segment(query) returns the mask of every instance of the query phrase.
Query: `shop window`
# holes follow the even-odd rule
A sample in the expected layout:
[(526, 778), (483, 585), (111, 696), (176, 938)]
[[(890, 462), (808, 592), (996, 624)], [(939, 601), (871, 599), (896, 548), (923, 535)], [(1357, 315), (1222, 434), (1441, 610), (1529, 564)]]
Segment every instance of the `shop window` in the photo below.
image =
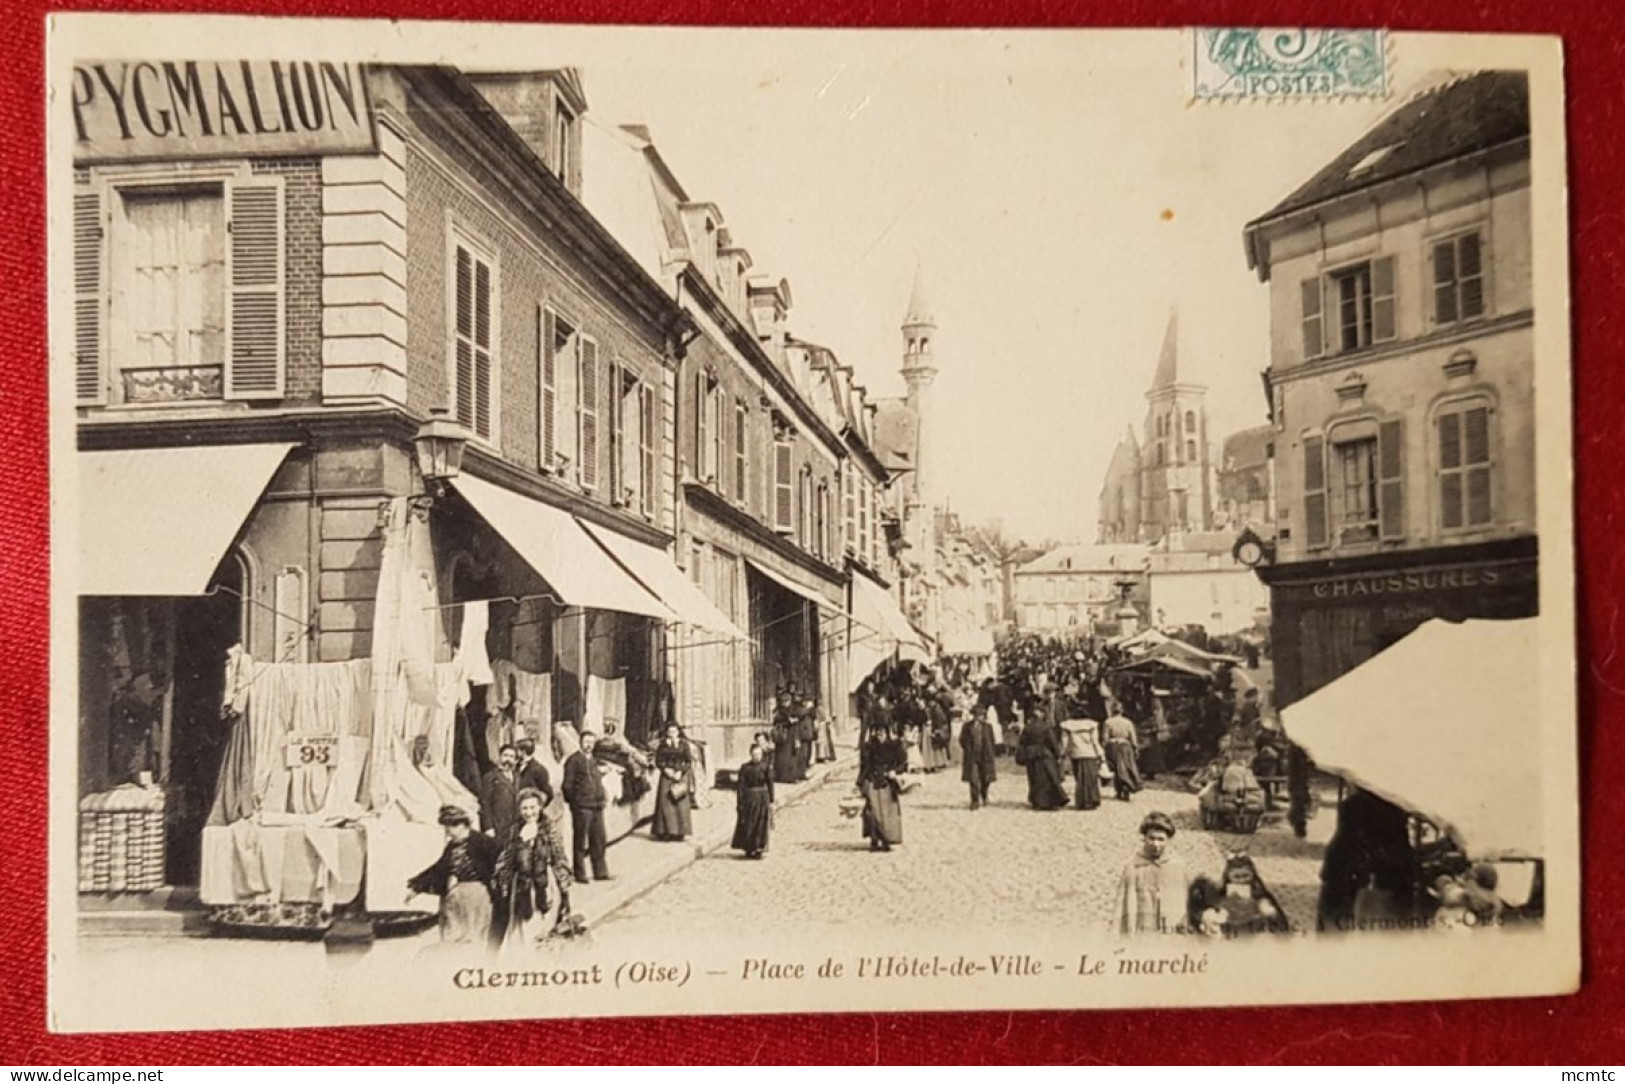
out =
[(1478, 318), (1484, 314), (1485, 300), (1481, 236), (1476, 230), (1435, 243), (1432, 248), (1435, 322), (1441, 326)]
[(74, 207), (76, 397), (83, 403), (158, 403), (195, 400), (278, 397), (283, 394), (283, 211), (281, 178), (256, 178), (239, 180), (156, 182), (76, 193)]
[(1490, 450), (1490, 405), (1484, 400), (1452, 404), (1437, 415), (1435, 423), (1438, 435), (1438, 486), (1441, 526), (1447, 531), (1485, 526), (1493, 521), (1492, 466)]
[(452, 244), (453, 325), (451, 362), (454, 413), (459, 423), (478, 436), (489, 440), (493, 438), (493, 341), (496, 280), (491, 257), (465, 239), (457, 238)]

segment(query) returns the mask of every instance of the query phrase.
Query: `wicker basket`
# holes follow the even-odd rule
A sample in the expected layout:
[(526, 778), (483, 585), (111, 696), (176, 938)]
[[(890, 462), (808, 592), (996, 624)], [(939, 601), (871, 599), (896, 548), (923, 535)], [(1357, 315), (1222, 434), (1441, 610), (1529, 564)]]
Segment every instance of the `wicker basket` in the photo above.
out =
[(85, 893), (151, 892), (164, 884), (166, 793), (160, 788), (129, 784), (104, 793), (87, 796), (80, 802), (79, 845), (79, 892)]

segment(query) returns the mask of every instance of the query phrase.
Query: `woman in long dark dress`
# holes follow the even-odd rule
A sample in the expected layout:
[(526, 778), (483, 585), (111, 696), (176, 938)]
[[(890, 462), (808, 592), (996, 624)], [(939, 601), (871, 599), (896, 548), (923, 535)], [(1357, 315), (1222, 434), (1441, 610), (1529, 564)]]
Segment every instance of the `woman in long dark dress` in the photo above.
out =
[(777, 700), (771, 721), (772, 767), (775, 782), (782, 784), (792, 784), (799, 781), (799, 758), (796, 739), (796, 720), (789, 692), (781, 689), (777, 695)]
[(760, 859), (768, 847), (774, 797), (773, 776), (762, 745), (753, 743), (750, 752), (750, 760), (739, 769), (737, 780), (737, 807), (736, 824), (732, 839), (732, 848), (743, 852), (748, 859)]
[(655, 751), (654, 762), (658, 778), (651, 832), (654, 838), (661, 841), (683, 841), (692, 831), (691, 798), (688, 781), (692, 775), (692, 757), (678, 725), (672, 724), (667, 727), (664, 739)]
[(520, 819), (513, 827), (496, 861), (491, 887), (506, 931), (505, 942), (534, 945), (547, 936), (550, 927), (547, 920), (551, 904), (548, 891), (549, 873), (556, 884), (559, 894), (558, 920), (562, 921), (570, 912), (568, 890), (572, 882), (570, 862), (562, 842), (554, 832), (550, 821), (542, 816), (543, 796), (536, 789), (527, 788), (520, 790), (517, 800)]
[(891, 847), (902, 842), (902, 820), (897, 777), (907, 770), (907, 752), (904, 743), (892, 736), (891, 728), (883, 723), (875, 723), (860, 755), (859, 786), (865, 800), (863, 816), (863, 834), (870, 842), (870, 850), (889, 851)]
[(1049, 718), (1050, 712), (1039, 712), (1023, 729), (1020, 740), (1020, 747), (1029, 785), (1028, 802), (1034, 810), (1052, 810), (1064, 807), (1067, 803), (1067, 797), (1063, 788), (1060, 761), (1062, 747), (1059, 731)]

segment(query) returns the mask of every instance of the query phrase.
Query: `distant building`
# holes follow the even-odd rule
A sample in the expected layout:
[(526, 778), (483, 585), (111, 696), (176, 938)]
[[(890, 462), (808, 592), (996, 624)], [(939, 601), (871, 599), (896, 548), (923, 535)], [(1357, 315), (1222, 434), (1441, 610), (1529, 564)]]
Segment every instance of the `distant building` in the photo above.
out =
[(1209, 530), (1213, 525), (1215, 485), (1205, 404), (1206, 387), (1183, 379), (1180, 373), (1181, 340), (1178, 313), (1170, 314), (1152, 384), (1146, 393), (1147, 407), (1141, 438), (1128, 430), (1115, 449), (1099, 496), (1098, 539), (1102, 542), (1155, 542), (1170, 532)]
[(1225, 438), (1216, 467), (1216, 505), (1214, 515), (1214, 528), (1228, 531), (1232, 537), (1236, 531), (1250, 524), (1264, 530), (1274, 521), (1273, 498), (1273, 426), (1265, 425), (1240, 431)]
[(1538, 603), (1528, 87), (1524, 74), (1486, 71), (1435, 87), (1399, 107), (1272, 209), (1244, 229), (1248, 262), (1270, 286), (1272, 321), (1270, 366), (1276, 494), (1274, 563), (1259, 570), (1271, 590), (1278, 699), (1288, 704), (1333, 680), (1431, 618), (1513, 618), (1534, 615)]
[(1253, 628), (1268, 614), (1269, 592), (1255, 574), (1233, 557), (1234, 534), (1228, 530), (1165, 536), (1149, 553), (1147, 572), (1151, 623), (1160, 627), (1195, 625), (1214, 635), (1232, 634)]
[(1020, 632), (1062, 636), (1091, 634), (1100, 624), (1112, 622), (1126, 599), (1143, 615), (1147, 604), (1147, 571), (1148, 547), (1139, 544), (1067, 545), (1055, 548), (1015, 569), (1012, 577), (1016, 626)]

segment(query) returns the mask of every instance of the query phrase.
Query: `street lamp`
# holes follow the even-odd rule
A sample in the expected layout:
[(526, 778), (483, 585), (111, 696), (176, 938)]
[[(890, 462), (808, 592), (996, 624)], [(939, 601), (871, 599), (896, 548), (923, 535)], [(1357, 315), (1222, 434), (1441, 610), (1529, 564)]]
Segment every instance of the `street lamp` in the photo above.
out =
[(459, 476), (469, 435), (465, 429), (450, 418), (444, 407), (432, 409), (430, 418), (421, 425), (414, 438), (416, 461), (425, 493), (412, 499), (413, 512), (426, 516), (435, 499), (445, 494), (445, 483)]

